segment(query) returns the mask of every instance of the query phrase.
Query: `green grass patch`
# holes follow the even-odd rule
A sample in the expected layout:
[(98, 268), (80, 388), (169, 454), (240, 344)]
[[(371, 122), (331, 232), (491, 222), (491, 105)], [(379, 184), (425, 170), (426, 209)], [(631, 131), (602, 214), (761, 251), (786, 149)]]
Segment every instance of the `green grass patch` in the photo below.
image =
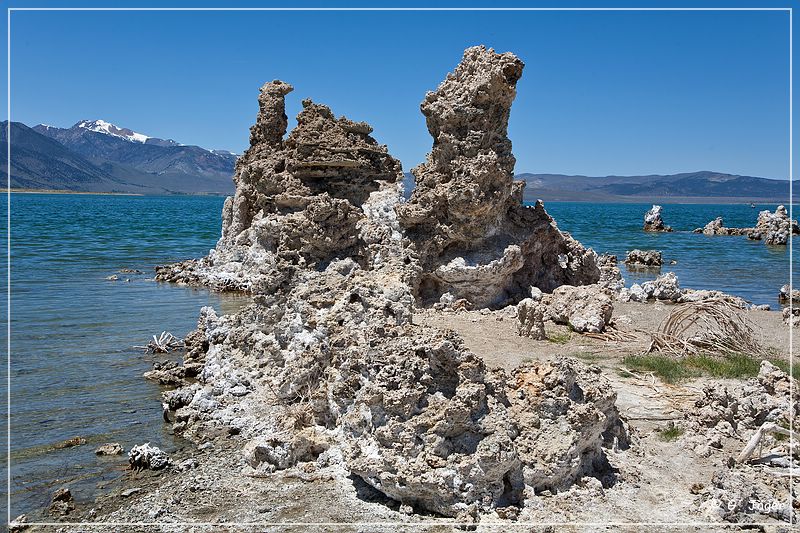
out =
[(739, 353), (730, 353), (722, 357), (706, 355), (688, 356), (685, 358), (685, 364), (700, 371), (705, 374), (715, 377), (726, 378), (746, 378), (758, 375), (761, 360)]
[(623, 360), (624, 365), (629, 369), (635, 372), (652, 372), (662, 380), (667, 383), (675, 383), (689, 378), (699, 376), (698, 372), (685, 364), (683, 360), (668, 356), (662, 355), (646, 354), (648, 355), (632, 355), (626, 356)]
[(569, 332), (554, 332), (547, 335), (548, 341), (557, 344), (565, 344), (569, 342), (571, 335)]
[[(745, 354), (734, 352), (722, 356), (718, 356), (706, 354), (690, 355), (681, 358), (660, 354), (632, 355), (624, 357), (623, 362), (626, 367), (635, 372), (651, 372), (667, 383), (676, 383), (694, 377), (705, 375), (719, 378), (742, 379), (757, 376), (760, 368), (762, 358), (755, 358)], [(787, 374), (789, 370), (788, 362), (777, 359), (768, 359)], [(795, 368), (793, 374), (796, 379), (800, 373), (800, 368)], [(621, 370), (621, 376), (626, 374)]]
[(662, 441), (673, 441), (680, 437), (684, 432), (682, 428), (675, 426), (671, 426), (666, 428), (659, 431), (659, 435)]

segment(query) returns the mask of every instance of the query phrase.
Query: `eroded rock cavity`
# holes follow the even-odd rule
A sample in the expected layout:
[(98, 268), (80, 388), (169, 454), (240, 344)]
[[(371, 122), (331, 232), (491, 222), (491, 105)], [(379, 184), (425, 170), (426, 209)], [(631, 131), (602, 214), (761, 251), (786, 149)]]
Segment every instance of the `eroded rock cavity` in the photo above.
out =
[(461, 62), (436, 90), (427, 94), (420, 107), (434, 142), (426, 162), (411, 170), (416, 178), (416, 187), (408, 202), (397, 209), (401, 224), (412, 242), (422, 269), (414, 285), (415, 296), (423, 303), (435, 303), (447, 292), (455, 299), (466, 299), (475, 307), (500, 306), (527, 298), (531, 285), (548, 292), (563, 284), (582, 285), (598, 282), (600, 276), (595, 253), (559, 230), (540, 202), (531, 208), (522, 205), (524, 182), (512, 180), (515, 162), (507, 132), (509, 114), (524, 63), (512, 53), (499, 54), (482, 46), (466, 49)]

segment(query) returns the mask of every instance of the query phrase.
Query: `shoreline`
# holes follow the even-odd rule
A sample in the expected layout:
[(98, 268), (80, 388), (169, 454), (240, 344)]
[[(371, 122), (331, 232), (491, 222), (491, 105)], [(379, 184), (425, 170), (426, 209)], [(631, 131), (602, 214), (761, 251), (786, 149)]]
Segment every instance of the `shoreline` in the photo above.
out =
[[(618, 476), (616, 483), (601, 489), (586, 480), (557, 495), (538, 497), (539, 506), (520, 506), (518, 517), (508, 518), (501, 509), (479, 516), (474, 524), (482, 531), (493, 532), (549, 520), (574, 525), (627, 517), (618, 527), (632, 531), (638, 521), (667, 524), (677, 520), (691, 522), (703, 518), (692, 497), (650, 515), (663, 494), (684, 495), (724, 466), (728, 455), (738, 451), (739, 439), (724, 438), (721, 447), (708, 455), (696, 451), (693, 442), (706, 437), (688, 432), (670, 441), (661, 435), (670, 424), (685, 425), (696, 402), (702, 400), (704, 388), (718, 383), (730, 387), (742, 386), (748, 378), (720, 378), (702, 374), (677, 383), (655, 380), (636, 371), (626, 373), (628, 357), (640, 353), (647, 345), (644, 336), (632, 341), (609, 341), (571, 333), (567, 327), (548, 324), (548, 334), (553, 340), (565, 335), (570, 339), (537, 341), (517, 334), (515, 318), (500, 310), (488, 314), (477, 311), (443, 311), (416, 309), (412, 328), (449, 328), (460, 334), (467, 346), (491, 368), (507, 371), (531, 361), (546, 363), (556, 357), (567, 357), (596, 368), (610, 383), (617, 395), (617, 404), (636, 437), (635, 450), (608, 450), (607, 457)], [(65, 520), (64, 528), (77, 521), (91, 528), (93, 522), (133, 523), (119, 531), (160, 531), (174, 521), (185, 524), (197, 521), (197, 531), (212, 531), (214, 527), (239, 523), (290, 528), (303, 526), (312, 515), (315, 523), (335, 523), (346, 531), (359, 526), (359, 522), (380, 523), (379, 527), (406, 526), (421, 531), (436, 531), (462, 523), (462, 519), (431, 514), (407, 513), (398, 503), (357, 482), (334, 458), (304, 462), (272, 472), (260, 472), (247, 466), (243, 452), (247, 438), (217, 430), (196, 441), (190, 440), (172, 455), (172, 466), (165, 470), (136, 472), (127, 468), (121, 476), (107, 483), (93, 502), (77, 501), (78, 508), (67, 517), (48, 517), (46, 508), (29, 515), (32, 522)], [(673, 308), (669, 303), (618, 303), (617, 325), (620, 331), (633, 333), (642, 326), (652, 329)], [(776, 312), (746, 311), (769, 335), (765, 341), (774, 348), (783, 347), (787, 331), (774, 330), (780, 319)], [(776, 529), (787, 523), (761, 515), (759, 522)], [(693, 467), (690, 475), (681, 467), (671, 473), (664, 470), (664, 462)], [(707, 526), (734, 527), (742, 523), (704, 522)], [(48, 527), (31, 525), (29, 531), (48, 531)], [(216, 490), (221, 486), (228, 487), (230, 495)]]
[(66, 195), (85, 195), (108, 196), (124, 196), (147, 197), (215, 197), (223, 198), (234, 193), (166, 193), (154, 194), (138, 193), (116, 192), (84, 191), (78, 191), (54, 189), (6, 189), (6, 192), (17, 194)]
[(80, 195), (125, 196), (149, 196), (141, 193), (104, 192), (78, 191), (50, 189), (7, 189), (5, 192), (17, 194), (52, 194), (75, 195)]
[[(792, 203), (785, 199), (735, 197), (621, 197), (610, 199), (590, 199), (550, 198), (545, 197), (535, 198), (531, 196), (524, 199), (524, 205), (533, 205), (538, 199), (546, 203), (574, 203), (597, 204), (643, 204), (658, 203), (666, 205), (748, 205), (753, 203), (757, 206), (762, 205), (780, 204), (787, 205)], [(166, 193), (158, 194), (92, 191), (77, 191), (57, 189), (24, 189), (14, 188), (5, 191), (17, 194), (44, 194), (119, 196), (154, 197), (171, 196), (204, 197), (224, 197), (231, 196), (234, 192), (226, 193)]]

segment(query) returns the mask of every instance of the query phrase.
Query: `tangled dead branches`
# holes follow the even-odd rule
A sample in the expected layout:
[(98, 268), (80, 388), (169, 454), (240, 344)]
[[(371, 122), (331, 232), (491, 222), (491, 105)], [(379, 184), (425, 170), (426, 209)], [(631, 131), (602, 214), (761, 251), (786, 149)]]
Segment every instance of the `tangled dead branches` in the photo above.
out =
[(135, 348), (143, 349), (148, 353), (169, 353), (184, 347), (184, 341), (177, 338), (169, 332), (162, 332), (159, 337), (153, 336), (146, 346), (135, 346)]
[(703, 352), (722, 355), (732, 352), (742, 353), (753, 356), (763, 356), (766, 350), (760, 345), (754, 330), (746, 321), (742, 311), (723, 299), (715, 298), (701, 301), (678, 304), (661, 325), (657, 332), (651, 333), (652, 340), (647, 352), (658, 351), (668, 352), (677, 356), (681, 356)]

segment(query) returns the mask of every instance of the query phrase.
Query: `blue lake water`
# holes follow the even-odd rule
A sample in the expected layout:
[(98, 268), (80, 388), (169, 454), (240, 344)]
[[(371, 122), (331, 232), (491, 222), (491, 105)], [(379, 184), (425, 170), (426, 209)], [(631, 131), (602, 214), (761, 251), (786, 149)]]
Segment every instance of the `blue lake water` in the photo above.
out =
[[(718, 216), (722, 216), (727, 227), (753, 227), (760, 211), (766, 209), (775, 210), (776, 205), (757, 205), (753, 209), (749, 205), (665, 204), (662, 214), (663, 220), (675, 230), (670, 233), (646, 233), (642, 231), (643, 216), (652, 204), (595, 204), (568, 202), (545, 202), (545, 208), (556, 220), (560, 229), (568, 231), (576, 238), (599, 253), (612, 253), (617, 255), (621, 264), (626, 252), (635, 248), (662, 250), (665, 264), (674, 259), (678, 264), (664, 266), (661, 272), (674, 271), (682, 287), (719, 290), (742, 297), (756, 304), (770, 304), (774, 309), (778, 308), (777, 295), (781, 286), (789, 282), (789, 250), (787, 246), (766, 246), (762, 241), (750, 241), (746, 237), (712, 236), (691, 233), (693, 229), (701, 227)], [(652, 279), (656, 275), (630, 272), (621, 265), (628, 287), (632, 283)], [(798, 263), (797, 253), (792, 255), (796, 267)], [(795, 236), (794, 243), (799, 242)]]
[[(200, 306), (211, 305), (223, 313), (235, 310), (248, 299), (152, 282), (153, 265), (205, 255), (219, 237), (222, 197), (149, 197), (13, 194), (11, 205), (12, 250), (11, 319), (11, 517), (45, 506), (53, 490), (68, 485), (79, 502), (92, 500), (100, 485), (122, 474), (127, 458), (97, 458), (93, 449), (105, 442), (120, 442), (125, 449), (149, 441), (169, 451), (183, 445), (161, 420), (159, 399), (161, 388), (140, 378), (155, 360), (132, 346), (145, 344), (151, 335), (167, 330), (181, 337), (194, 327)], [(669, 268), (677, 273), (683, 286), (718, 289), (775, 306), (778, 288), (788, 281), (789, 253), (785, 247), (771, 247), (739, 237), (708, 237), (688, 233), (721, 214), (730, 226), (753, 226), (759, 209), (776, 206), (719, 205), (665, 205), (664, 220), (677, 230), (670, 234), (646, 234), (641, 231), (642, 217), (650, 205), (616, 204), (546, 203), (546, 208), (556, 219), (560, 227), (599, 252), (623, 254), (633, 248), (661, 249), (666, 260), (679, 261)], [(53, 449), (54, 444), (75, 436), (86, 438), (88, 444), (68, 449)], [(140, 269), (144, 275), (120, 274), (120, 269)], [(623, 272), (629, 283), (648, 278)], [(116, 273), (121, 279), (115, 282), (104, 279)], [(5, 345), (5, 329), (0, 330), (0, 339)], [(5, 310), (5, 291), (0, 302)], [(5, 225), (5, 211), (0, 222)]]
[[(13, 194), (11, 204), (12, 251), (11, 312), (11, 451), (12, 517), (46, 505), (53, 490), (69, 485), (77, 501), (91, 500), (98, 485), (122, 474), (127, 457), (97, 458), (93, 451), (104, 442), (120, 442), (125, 449), (149, 441), (168, 450), (181, 446), (160, 420), (160, 387), (141, 378), (155, 359), (132, 346), (146, 344), (151, 335), (167, 330), (181, 337), (194, 327), (201, 305), (211, 305), (223, 311), (236, 309), (242, 297), (224, 297), (205, 291), (151, 282), (154, 264), (204, 255), (219, 237), (222, 197), (128, 197), (122, 196)], [(66, 449), (52, 450), (52, 445), (76, 435), (87, 439), (87, 445)], [(117, 273), (121, 269), (139, 269), (143, 275)], [(104, 279), (116, 273), (121, 280), (114, 282)]]

